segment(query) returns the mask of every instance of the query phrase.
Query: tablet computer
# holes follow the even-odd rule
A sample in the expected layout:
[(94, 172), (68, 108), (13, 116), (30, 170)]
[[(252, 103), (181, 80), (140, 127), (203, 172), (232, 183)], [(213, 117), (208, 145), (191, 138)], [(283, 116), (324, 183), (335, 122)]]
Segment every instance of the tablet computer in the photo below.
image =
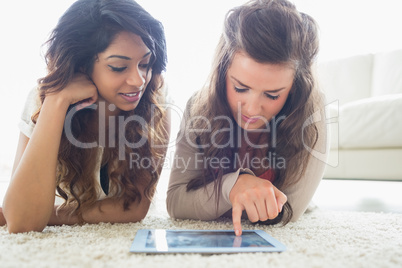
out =
[(236, 236), (233, 230), (175, 230), (153, 229), (140, 229), (137, 233), (129, 251), (137, 253), (202, 253), (206, 254), (229, 253), (254, 252), (281, 252), (286, 250), (286, 247), (281, 243), (262, 230), (243, 230), (242, 236)]

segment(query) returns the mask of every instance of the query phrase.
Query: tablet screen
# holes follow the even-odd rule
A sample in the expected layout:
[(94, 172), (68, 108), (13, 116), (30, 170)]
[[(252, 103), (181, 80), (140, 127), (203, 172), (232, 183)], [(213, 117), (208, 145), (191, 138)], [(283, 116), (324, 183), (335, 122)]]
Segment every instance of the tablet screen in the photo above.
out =
[(266, 233), (260, 230), (244, 230), (241, 236), (236, 236), (233, 231), (219, 230), (172, 230), (150, 229), (139, 230), (136, 236), (130, 251), (135, 252), (161, 253), (165, 252), (191, 252), (210, 253), (245, 252), (278, 251), (283, 251), (285, 247)]
[(167, 232), (162, 230), (158, 232), (158, 231), (149, 232), (147, 238), (146, 247), (153, 247), (164, 246), (164, 244), (168, 245), (173, 248), (188, 247), (228, 247), (272, 247), (272, 244), (265, 240), (260, 236), (252, 232), (246, 232), (241, 236), (236, 237), (234, 233), (222, 232), (207, 232), (187, 231)]

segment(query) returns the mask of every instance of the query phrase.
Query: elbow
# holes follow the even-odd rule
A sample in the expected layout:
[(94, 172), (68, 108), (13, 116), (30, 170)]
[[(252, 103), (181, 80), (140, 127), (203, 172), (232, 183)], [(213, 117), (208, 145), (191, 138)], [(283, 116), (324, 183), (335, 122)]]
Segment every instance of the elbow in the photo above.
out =
[(144, 210), (146, 211), (142, 211), (133, 217), (131, 222), (139, 222), (143, 220), (144, 220), (148, 213), (148, 210)]
[(167, 212), (169, 216), (169, 217), (174, 218), (172, 219), (176, 218), (176, 216), (174, 212), (174, 210), (172, 210), (171, 206), (168, 204), (167, 203), (166, 210), (167, 208)]
[[(9, 233), (11, 234), (31, 232), (42, 232), (43, 230), (47, 225), (47, 224), (42, 221), (38, 221), (34, 219), (31, 219), (27, 220), (26, 218), (18, 216), (13, 213), (5, 213), (3, 214), (6, 226)], [(3, 207), (3, 211), (4, 213), (4, 208)]]
[(290, 222), (295, 222), (299, 220), (304, 213), (305, 211), (294, 210), (292, 214), (292, 217), (290, 218)]
[(170, 218), (175, 219), (180, 219), (179, 214), (178, 216), (176, 212), (175, 214), (175, 211), (168, 206), (167, 207), (167, 211)]
[(46, 225), (38, 224), (31, 224), (26, 222), (20, 223), (14, 223), (11, 221), (12, 222), (7, 222), (7, 229), (10, 234), (24, 233), (31, 232), (42, 232)]
[(10, 234), (22, 233), (31, 232), (42, 232), (47, 225), (47, 221), (45, 221), (42, 219), (29, 217), (25, 216), (22, 214), (14, 212), (15, 211), (5, 210), (3, 206), (3, 212), (7, 213), (3, 213), (4, 219), (6, 223), (7, 229)]
[[(141, 206), (137, 207), (130, 208), (130, 209), (124, 212), (124, 216), (117, 222), (126, 223), (135, 223), (144, 220), (148, 213), (150, 205), (148, 203), (146, 204), (142, 204)], [(113, 221), (114, 220), (110, 221), (113, 222)]]
[(290, 222), (294, 222), (298, 221), (300, 217), (298, 216), (292, 216), (292, 219), (291, 217)]
[(172, 197), (172, 194), (167, 193), (166, 203), (166, 207), (169, 217), (173, 218), (174, 219), (180, 219), (180, 217), (177, 212), (178, 210), (174, 208), (176, 208), (178, 207), (175, 203)]

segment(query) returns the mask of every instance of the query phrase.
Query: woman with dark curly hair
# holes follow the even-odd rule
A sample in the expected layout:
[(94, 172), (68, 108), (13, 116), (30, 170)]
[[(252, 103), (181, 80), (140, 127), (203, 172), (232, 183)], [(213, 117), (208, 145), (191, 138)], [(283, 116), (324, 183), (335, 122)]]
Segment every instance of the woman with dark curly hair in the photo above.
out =
[[(166, 69), (166, 46), (163, 26), (133, 0), (77, 0), (61, 17), (48, 42), (46, 57), (48, 71), (28, 98), (20, 125), (21, 132), (10, 184), (4, 199), (2, 211), (9, 232), (42, 231), (46, 225), (109, 222), (138, 222), (146, 216), (161, 172), (169, 138), (169, 117), (162, 105), (164, 100), (162, 72)], [(61, 205), (55, 205), (55, 190), (65, 200)]]
[(227, 215), (232, 217), (235, 233), (241, 235), (241, 217), (246, 217), (252, 222), (272, 224), (297, 220), (305, 211), (323, 175), (327, 153), (326, 149), (327, 141), (323, 99), (317, 87), (312, 68), (318, 49), (317, 25), (309, 15), (299, 12), (293, 4), (286, 0), (253, 0), (229, 11), (225, 21), (224, 30), (219, 42), (211, 74), (207, 84), (189, 100), (178, 136), (174, 166), (171, 173), (167, 197), (168, 212), (172, 218), (211, 220)]

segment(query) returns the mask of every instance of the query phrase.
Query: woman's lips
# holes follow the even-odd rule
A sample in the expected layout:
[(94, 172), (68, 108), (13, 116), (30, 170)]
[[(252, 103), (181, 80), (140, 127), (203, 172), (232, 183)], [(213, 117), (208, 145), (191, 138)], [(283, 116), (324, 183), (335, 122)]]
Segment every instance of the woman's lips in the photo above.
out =
[(141, 92), (143, 91), (137, 91), (139, 92), (124, 93), (120, 93), (120, 94), (123, 98), (129, 102), (135, 102), (139, 100), (141, 96)]
[(244, 121), (249, 124), (253, 124), (257, 122), (259, 119), (259, 117), (253, 117), (251, 118), (246, 116), (242, 114), (242, 117), (243, 121)]

